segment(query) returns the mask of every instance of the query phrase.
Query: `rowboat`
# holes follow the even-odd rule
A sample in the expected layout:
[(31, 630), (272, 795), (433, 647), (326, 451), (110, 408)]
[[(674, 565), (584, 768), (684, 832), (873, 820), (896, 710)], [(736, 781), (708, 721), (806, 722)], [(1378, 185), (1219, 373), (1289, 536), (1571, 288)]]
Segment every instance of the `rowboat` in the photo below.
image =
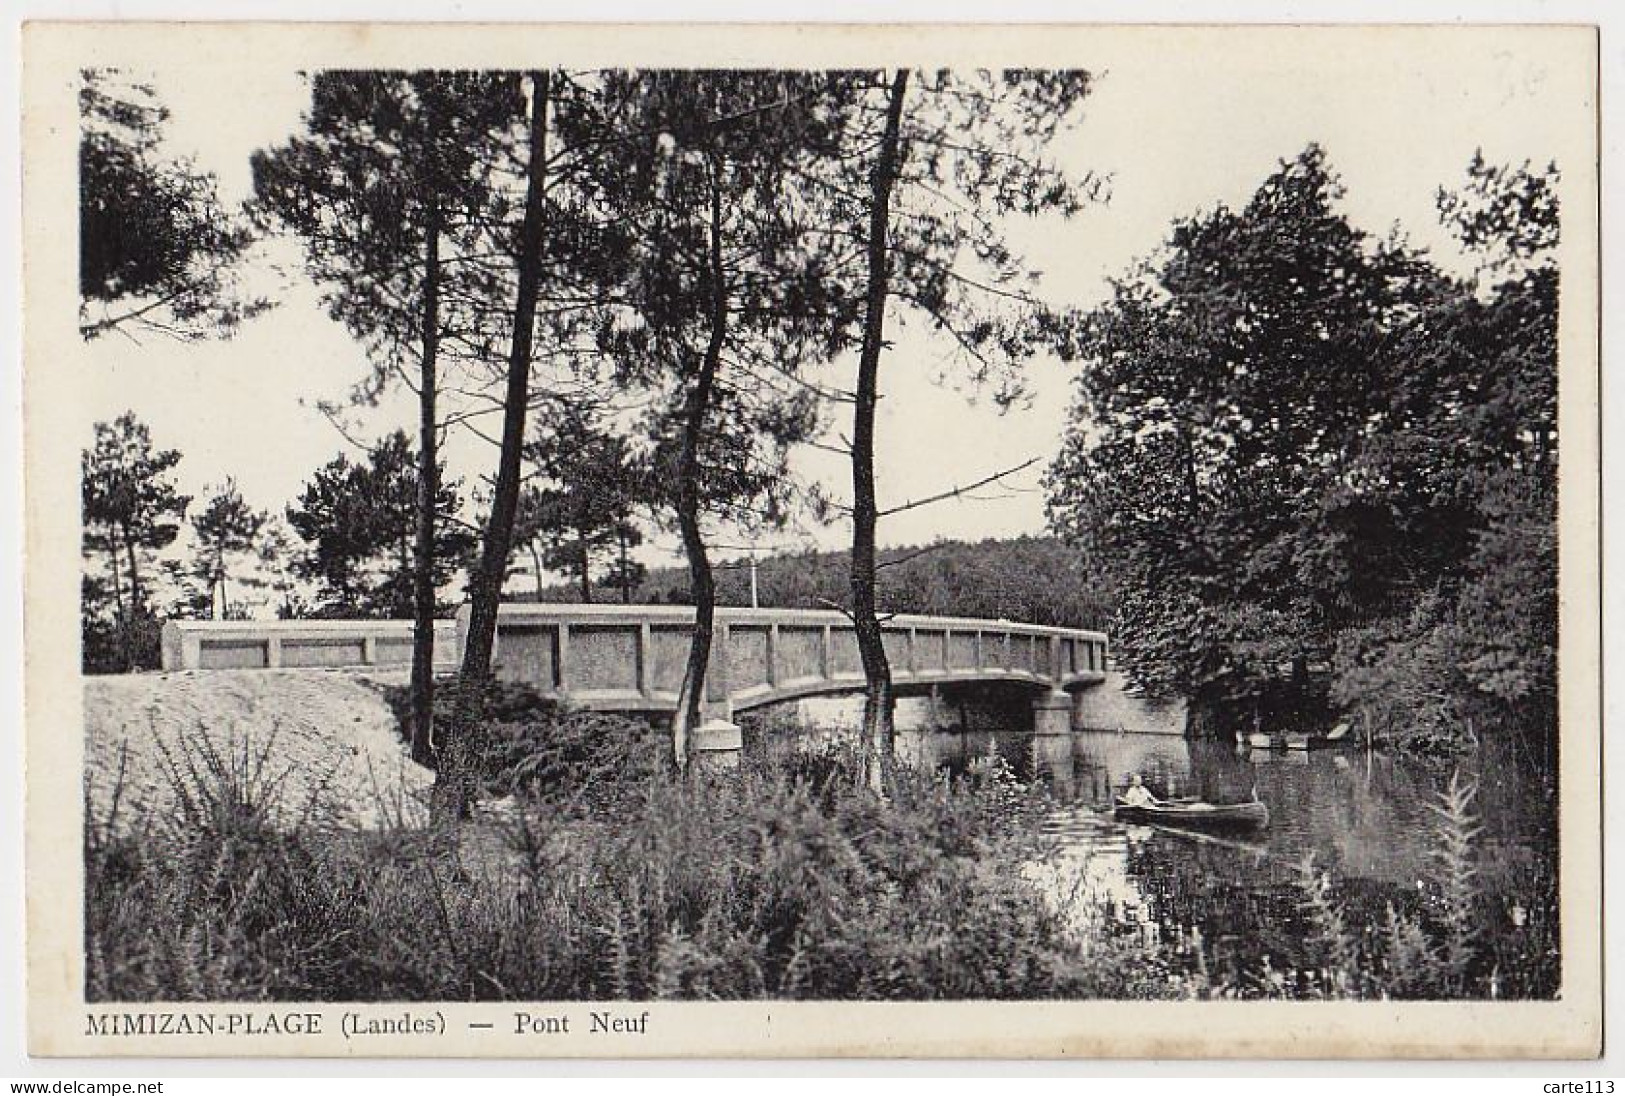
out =
[(1265, 804), (1257, 800), (1232, 804), (1214, 804), (1203, 801), (1185, 802), (1163, 802), (1145, 805), (1130, 805), (1118, 797), (1113, 812), (1116, 821), (1140, 824), (1153, 824), (1195, 829), (1228, 830), (1259, 829), (1268, 825), (1269, 813)]

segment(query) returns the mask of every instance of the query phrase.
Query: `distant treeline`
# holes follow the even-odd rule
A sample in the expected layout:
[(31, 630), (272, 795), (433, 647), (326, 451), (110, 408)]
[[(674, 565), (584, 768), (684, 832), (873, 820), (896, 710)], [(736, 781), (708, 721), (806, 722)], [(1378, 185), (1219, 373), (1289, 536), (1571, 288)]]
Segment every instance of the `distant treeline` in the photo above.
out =
[[(928, 545), (881, 549), (876, 595), (881, 611), (1010, 619), (1045, 625), (1104, 628), (1112, 612), (1102, 576), (1081, 551), (1053, 537), (1025, 536), (1007, 540), (941, 541)], [(757, 557), (757, 600), (762, 607), (831, 608), (848, 604), (848, 555), (841, 551), (807, 552)], [(686, 568), (653, 568), (630, 592), (630, 601), (640, 604), (688, 604), (691, 600)], [(750, 565), (746, 556), (721, 559), (717, 567), (717, 601), (723, 606), (750, 606)], [(579, 590), (575, 584), (562, 583), (541, 589), (541, 600), (560, 602), (579, 601)], [(605, 591), (604, 597), (619, 599), (620, 590)]]

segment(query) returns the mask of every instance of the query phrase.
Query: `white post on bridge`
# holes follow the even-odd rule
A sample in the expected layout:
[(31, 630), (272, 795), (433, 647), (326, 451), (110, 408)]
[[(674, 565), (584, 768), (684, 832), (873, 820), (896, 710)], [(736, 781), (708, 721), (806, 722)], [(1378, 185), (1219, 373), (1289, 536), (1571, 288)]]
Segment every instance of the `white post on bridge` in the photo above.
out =
[(1046, 640), (1048, 673), (1050, 684), (1050, 690), (1033, 701), (1034, 732), (1038, 737), (1069, 734), (1073, 723), (1074, 698), (1062, 687), (1066, 677), (1067, 668), (1062, 665), (1062, 642), (1059, 636), (1052, 635)]
[[(691, 732), (690, 747), (692, 759), (704, 769), (715, 771), (737, 768), (742, 750), (742, 729), (734, 720), (731, 671), (732, 626), (727, 620), (718, 620), (715, 625), (711, 658), (702, 695), (703, 721)], [(714, 699), (709, 695), (714, 686), (718, 695)]]

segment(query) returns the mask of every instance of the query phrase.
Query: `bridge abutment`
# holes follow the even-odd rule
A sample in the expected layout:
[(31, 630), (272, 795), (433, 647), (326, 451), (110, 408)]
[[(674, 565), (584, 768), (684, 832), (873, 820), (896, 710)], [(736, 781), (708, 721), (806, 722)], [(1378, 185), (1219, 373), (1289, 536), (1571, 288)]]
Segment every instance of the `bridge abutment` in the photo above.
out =
[(1077, 690), (1073, 724), (1079, 731), (1104, 731), (1183, 736), (1186, 732), (1187, 711), (1184, 700), (1148, 698), (1130, 687), (1121, 671), (1113, 670), (1105, 674), (1103, 681)]

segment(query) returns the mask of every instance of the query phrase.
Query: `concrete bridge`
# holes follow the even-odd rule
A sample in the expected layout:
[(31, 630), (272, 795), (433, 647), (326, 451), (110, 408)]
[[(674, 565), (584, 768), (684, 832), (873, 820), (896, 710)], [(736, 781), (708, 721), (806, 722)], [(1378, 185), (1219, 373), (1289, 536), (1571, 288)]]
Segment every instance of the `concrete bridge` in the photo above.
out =
[[(586, 709), (667, 713), (675, 711), (685, 669), (694, 613), (691, 607), (504, 603), (499, 610), (494, 669), (499, 678), (523, 682)], [(929, 692), (940, 686), (1004, 681), (1033, 688), (1036, 731), (1042, 734), (1069, 732), (1081, 691), (1106, 679), (1107, 638), (1103, 633), (990, 620), (900, 615), (883, 620), (883, 637), (898, 695)], [(731, 722), (736, 713), (796, 698), (861, 691), (865, 684), (854, 627), (847, 617), (835, 611), (719, 607), (704, 706), (708, 719)], [(467, 622), (467, 609), (458, 618), (459, 649)]]
[[(593, 711), (674, 713), (685, 668), (694, 613), (692, 607), (526, 603), (504, 603), (499, 611), (494, 662), (495, 674)], [(1063, 733), (1080, 724), (1089, 693), (1106, 678), (1107, 638), (1103, 633), (979, 619), (899, 615), (883, 620), (883, 637), (898, 695), (925, 694), (946, 686), (1007, 682), (1032, 690), (1035, 732)], [(719, 607), (704, 706), (707, 722), (730, 725), (738, 712), (804, 697), (859, 692), (865, 683), (853, 624), (836, 611)], [(411, 621), (352, 621), (173, 621), (164, 626), (163, 669), (401, 668), (411, 664)], [(453, 671), (460, 659), (467, 625), (466, 606), (455, 621), (436, 622), (436, 669)]]

